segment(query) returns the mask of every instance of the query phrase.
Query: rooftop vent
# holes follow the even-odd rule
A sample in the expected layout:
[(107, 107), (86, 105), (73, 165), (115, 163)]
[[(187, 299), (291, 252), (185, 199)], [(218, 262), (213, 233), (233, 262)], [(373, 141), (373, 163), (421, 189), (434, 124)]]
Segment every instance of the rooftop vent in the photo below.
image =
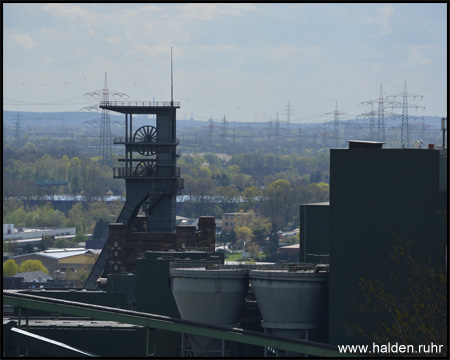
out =
[(366, 149), (368, 150), (381, 149), (384, 143), (384, 142), (369, 141), (353, 140), (348, 140), (349, 145), (348, 149)]

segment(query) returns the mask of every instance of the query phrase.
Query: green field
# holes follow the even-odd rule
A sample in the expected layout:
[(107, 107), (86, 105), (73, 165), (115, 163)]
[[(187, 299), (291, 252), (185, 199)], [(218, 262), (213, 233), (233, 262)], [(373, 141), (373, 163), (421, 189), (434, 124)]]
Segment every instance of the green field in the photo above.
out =
[(242, 259), (242, 254), (240, 253), (236, 253), (234, 254), (226, 254), (225, 259), (225, 261), (238, 261), (238, 260)]

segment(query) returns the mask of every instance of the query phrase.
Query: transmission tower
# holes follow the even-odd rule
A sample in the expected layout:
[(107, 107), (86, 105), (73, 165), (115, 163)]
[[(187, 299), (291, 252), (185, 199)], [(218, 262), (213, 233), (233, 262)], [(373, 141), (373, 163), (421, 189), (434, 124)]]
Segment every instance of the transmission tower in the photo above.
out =
[(287, 124), (290, 124), (291, 114), (293, 114), (294, 113), (293, 108), (294, 107), (289, 104), (289, 100), (287, 105), (286, 105), (284, 110), (283, 111), (287, 116)]
[[(96, 120), (84, 122), (88, 124), (97, 124), (99, 123), (100, 127), (98, 154), (101, 164), (105, 165), (112, 166), (112, 144), (111, 127), (110, 114), (109, 110), (103, 108), (100, 122)], [(109, 102), (110, 98), (119, 99), (129, 98), (128, 94), (121, 93), (117, 91), (110, 91), (108, 86), (107, 73), (105, 72), (104, 86), (102, 90), (93, 91), (85, 94), (83, 96), (93, 98), (97, 100), (101, 99), (102, 104)], [(88, 111), (99, 111), (99, 106), (98, 103), (82, 108), (81, 111), (87, 110)], [(119, 121), (114, 123), (122, 125)]]
[(408, 97), (412, 98), (413, 101), (417, 99), (422, 100), (424, 96), (420, 95), (415, 95), (407, 92), (407, 85), (405, 80), (404, 86), (404, 90), (402, 94), (393, 95), (386, 98), (391, 98), (395, 99), (401, 97), (402, 99), (401, 106), (402, 110), (401, 121), (401, 143), (403, 147), (409, 148), (409, 141), (410, 143), (409, 134), (409, 109), (425, 109), (425, 107), (416, 105), (414, 104), (408, 103)]
[[(102, 116), (100, 128), (100, 152), (99, 157), (102, 165), (112, 166), (112, 156), (111, 147), (112, 143), (111, 132), (110, 113), (109, 110), (102, 108)], [(105, 104), (109, 102), (109, 91), (107, 78), (107, 74), (105, 71), (105, 76), (102, 100)]]
[(20, 119), (20, 115), (18, 112), (17, 117), (17, 119), (15, 129), (15, 143), (17, 148), (21, 147), (20, 146), (20, 138), (21, 130)]
[(278, 111), (277, 114), (275, 122), (275, 151), (278, 156), (280, 152), (280, 138), (279, 140), (280, 134), (280, 123), (278, 115)]
[(303, 147), (303, 132), (301, 126), (301, 124), (299, 124), (298, 129), (299, 148), (300, 150), (301, 151)]
[(369, 120), (369, 140), (374, 141), (376, 138), (375, 118), (376, 111), (375, 113), (374, 109), (374, 105), (372, 101), (371, 106), (371, 108)]
[(215, 126), (213, 120), (212, 115), (210, 119), (210, 120), (207, 126), (209, 130), (209, 149), (212, 154), (213, 144), (213, 131)]
[[(403, 94), (402, 113), (401, 135), (401, 144), (404, 144), (408, 149), (409, 145), (409, 132), (408, 111), (407, 90), (406, 79), (405, 81)], [(405, 140), (406, 140), (406, 144), (405, 144)]]
[(374, 103), (378, 100), (368, 100), (370, 101), (365, 101), (360, 103), (359, 105), (370, 105), (370, 111), (367, 112), (362, 114), (358, 115), (358, 117), (368, 118), (369, 119), (368, 132), (367, 139), (365, 140), (375, 141), (376, 136), (375, 121), (375, 115), (378, 113), (374, 111)]
[(381, 142), (385, 142), (385, 132), (384, 111), (384, 97), (383, 93), (382, 84), (380, 84), (380, 93), (378, 101), (378, 114), (377, 135), (377, 141)]
[[(385, 110), (389, 107), (393, 108), (402, 104), (392, 100), (385, 99), (383, 92), (382, 85), (380, 85), (380, 89), (379, 98), (362, 102), (358, 105), (370, 105), (370, 109), (368, 112), (358, 115), (359, 118), (364, 117), (369, 119), (369, 132), (367, 140), (385, 142), (385, 119), (386, 115), (393, 115), (393, 113)], [(378, 110), (375, 110), (375, 104), (378, 103)], [(375, 126), (375, 118), (377, 118), (377, 123)]]
[(335, 111), (331, 113), (327, 113), (324, 115), (329, 115), (333, 114), (334, 116), (333, 124), (332, 143), (332, 148), (337, 149), (335, 148), (339, 148), (339, 116), (342, 115), (347, 115), (346, 113), (338, 111), (338, 107), (337, 100), (334, 101), (336, 101), (335, 106)]
[(225, 144), (226, 140), (228, 123), (226, 119), (225, 115), (224, 115), (222, 123), (221, 143), (221, 148), (224, 149)]

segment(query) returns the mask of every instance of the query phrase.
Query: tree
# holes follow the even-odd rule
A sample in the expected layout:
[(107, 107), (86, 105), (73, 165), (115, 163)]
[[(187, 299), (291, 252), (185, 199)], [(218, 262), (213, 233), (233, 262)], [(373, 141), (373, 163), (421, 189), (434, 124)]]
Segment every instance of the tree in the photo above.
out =
[(272, 224), (272, 228), (271, 232), (269, 236), (269, 245), (267, 249), (268, 257), (266, 257), (266, 260), (271, 261), (277, 261), (278, 259), (278, 254), (279, 238), (278, 231), (276, 223)]
[(99, 240), (108, 238), (109, 230), (108, 226), (108, 222), (102, 218), (100, 218), (96, 223), (96, 224), (93, 231), (93, 238)]
[(249, 186), (251, 187), (247, 187), (244, 191), (242, 191), (241, 195), (244, 201), (242, 204), (243, 211), (247, 211), (251, 209), (254, 209), (255, 206), (261, 202), (262, 197), (263, 193), (262, 192), (258, 187), (254, 186)]
[(253, 241), (254, 241), (258, 244), (260, 244), (265, 241), (271, 229), (271, 225), (270, 220), (262, 216), (255, 216), (251, 221), (249, 225), (253, 232)]
[(234, 230), (229, 231), (231, 232), (222, 231), (221, 234), (216, 237), (216, 243), (218, 244), (229, 243), (233, 244), (236, 242), (237, 238), (236, 234)]
[(254, 258), (258, 257), (259, 253), (259, 248), (258, 244), (257, 244), (252, 241), (251, 241), (246, 244), (246, 251), (248, 251), (249, 252), (251, 257)]
[(71, 281), (75, 283), (75, 286), (80, 287), (82, 287), (89, 275), (92, 268), (92, 266), (88, 265), (84, 265), (84, 266), (75, 270), (68, 268), (63, 275), (63, 279), (67, 281)]
[(19, 271), (19, 267), (16, 262), (12, 259), (8, 259), (7, 261), (3, 263), (3, 276), (8, 276), (10, 277), (16, 275)]
[(74, 245), (73, 242), (68, 239), (64, 238), (59, 238), (55, 240), (53, 244), (53, 247), (61, 249), (65, 248), (69, 248), (73, 246)]
[(30, 244), (25, 245), (22, 249), (22, 254), (26, 254), (34, 252), (34, 246)]
[(239, 197), (239, 193), (234, 186), (227, 186), (225, 187), (217, 187), (215, 191), (217, 195), (221, 200), (222, 213), (223, 212), (234, 212), (237, 207), (237, 205)]
[(55, 239), (54, 236), (50, 235), (43, 235), (41, 241), (38, 246), (38, 249), (41, 251), (47, 250), (48, 248), (52, 247)]
[(266, 213), (270, 215), (272, 222), (277, 224), (278, 227), (285, 227), (289, 222), (293, 207), (293, 203), (294, 195), (289, 181), (284, 179), (280, 179), (273, 182), (268, 185), (264, 192), (265, 198), (265, 207)]
[(21, 263), (19, 267), (19, 272), (24, 273), (34, 271), (42, 271), (47, 274), (49, 273), (47, 268), (43, 265), (42, 261), (34, 259), (30, 259)]
[(251, 229), (249, 227), (245, 226), (238, 226), (240, 227), (235, 227), (235, 229), (236, 235), (238, 240), (242, 240), (244, 246), (252, 239), (253, 233)]
[(378, 280), (372, 281), (361, 279), (359, 284), (365, 299), (365, 303), (359, 305), (358, 310), (371, 316), (377, 329), (376, 333), (370, 333), (355, 324), (351, 327), (361, 335), (382, 344), (386, 344), (394, 339), (403, 344), (413, 345), (417, 349), (419, 344), (437, 344), (442, 345), (446, 352), (438, 355), (446, 357), (447, 353), (447, 273), (445, 267), (437, 261), (425, 260), (414, 254), (411, 248), (411, 243), (400, 237), (398, 246), (394, 246), (393, 254), (389, 256), (398, 266), (397, 274), (391, 274), (394, 285), (388, 288)]

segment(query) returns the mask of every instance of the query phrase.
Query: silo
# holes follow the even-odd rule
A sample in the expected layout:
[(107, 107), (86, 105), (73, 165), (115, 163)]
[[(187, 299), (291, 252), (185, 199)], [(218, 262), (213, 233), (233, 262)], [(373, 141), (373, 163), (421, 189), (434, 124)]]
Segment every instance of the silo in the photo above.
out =
[[(248, 271), (246, 267), (227, 266), (216, 264), (211, 264), (188, 262), (176, 262), (171, 264), (170, 272), (172, 291), (182, 319), (236, 327), (243, 306), (248, 289)], [(221, 356), (225, 351), (224, 344), (221, 340), (200, 336), (188, 336), (194, 356)]]
[(254, 268), (249, 269), (250, 283), (263, 319), (261, 324), (267, 333), (309, 340), (318, 340), (318, 335), (325, 330), (324, 327), (326, 322), (328, 289), (328, 266), (303, 266), (299, 265), (279, 266), (274, 265)]

